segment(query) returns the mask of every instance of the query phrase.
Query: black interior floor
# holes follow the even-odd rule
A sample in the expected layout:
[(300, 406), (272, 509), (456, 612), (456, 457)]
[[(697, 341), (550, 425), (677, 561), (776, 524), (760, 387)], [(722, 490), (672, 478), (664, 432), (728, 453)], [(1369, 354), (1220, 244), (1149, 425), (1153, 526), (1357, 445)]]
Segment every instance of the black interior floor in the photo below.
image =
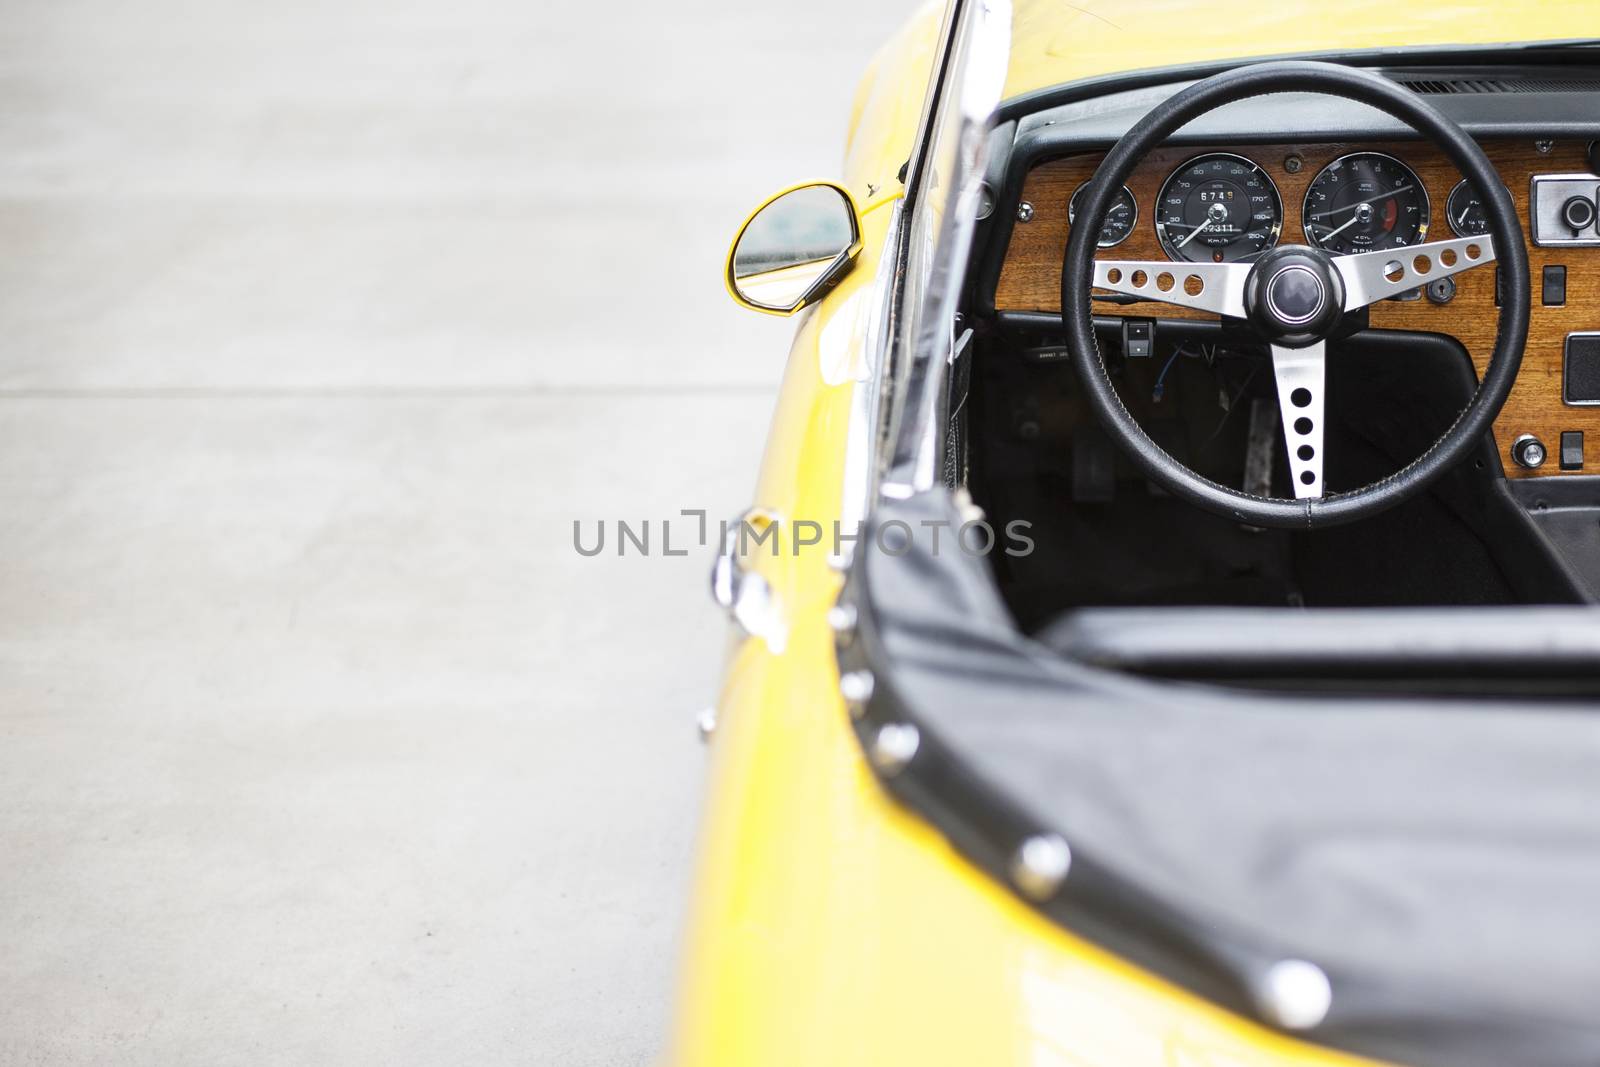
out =
[[(1060, 457), (1073, 447), (1069, 441), (1042, 443), (1025, 462), (1014, 443), (977, 465), (986, 474), (985, 505), (996, 515), (1028, 518), (1036, 548), (1029, 556), (996, 560), (1001, 585), (1021, 626), (1032, 631), (1075, 607), (1189, 605), (1307, 607), (1484, 605), (1578, 600), (1566, 580), (1542, 563), (1548, 553), (1524, 551), (1537, 535), (1504, 487), (1492, 441), (1427, 491), (1367, 520), (1314, 532), (1259, 530), (1200, 510), (1165, 494), (1120, 465), (1113, 500), (1094, 503), (1072, 501), (1071, 464)], [(1332, 491), (1365, 485), (1393, 473), (1429, 446), (1470, 399), (1477, 380), (1464, 351), (1453, 342), (1378, 336), (1348, 344), (1330, 362), (1325, 481)], [(1278, 441), (1276, 494), (1291, 496), (1283, 475), (1287, 462)]]
[(1299, 601), (1290, 573), (1287, 535), (1271, 531), (1252, 532), (1232, 521), (1206, 513), (1166, 495), (1155, 496), (1135, 484), (1110, 503), (1079, 505), (1035, 523), (1029, 534), (1037, 543), (1033, 554), (1010, 562), (1011, 606), (1025, 629), (1048, 622), (1065, 606), (1235, 605), (1246, 606), (1289, 606)]

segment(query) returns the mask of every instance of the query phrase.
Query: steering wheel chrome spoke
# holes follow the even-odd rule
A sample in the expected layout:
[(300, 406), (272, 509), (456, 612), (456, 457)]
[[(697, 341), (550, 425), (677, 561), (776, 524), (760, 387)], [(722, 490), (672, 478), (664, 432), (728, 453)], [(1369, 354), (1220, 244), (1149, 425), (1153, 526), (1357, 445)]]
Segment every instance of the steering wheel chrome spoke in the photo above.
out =
[(1297, 499), (1319, 498), (1323, 496), (1325, 344), (1320, 341), (1303, 348), (1290, 348), (1277, 345), (1272, 346), (1271, 353), (1279, 401), (1280, 413), (1294, 492)]
[(1135, 261), (1097, 260), (1094, 265), (1093, 288), (1216, 314), (1242, 318), (1245, 312), (1245, 283), (1252, 267), (1248, 262), (1190, 263), (1167, 261)]
[(1486, 235), (1425, 243), (1408, 247), (1352, 254), (1335, 258), (1333, 262), (1341, 277), (1345, 291), (1345, 311), (1353, 311), (1436, 280), (1493, 262), (1496, 258), (1493, 240)]

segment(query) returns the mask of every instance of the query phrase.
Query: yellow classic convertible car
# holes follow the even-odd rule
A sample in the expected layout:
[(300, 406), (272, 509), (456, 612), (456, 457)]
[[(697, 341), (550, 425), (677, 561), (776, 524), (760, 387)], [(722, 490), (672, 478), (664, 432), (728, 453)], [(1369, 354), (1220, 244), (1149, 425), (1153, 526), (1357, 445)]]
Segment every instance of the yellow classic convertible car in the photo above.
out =
[(879, 53), (856, 92), (840, 181), (800, 184), (767, 200), (735, 235), (724, 282), (737, 302), (799, 323), (751, 510), (724, 525), (711, 586), (734, 624), (723, 688), (700, 724), (710, 744), (710, 781), (669, 1065), (1211, 1067), (1406, 1064), (1428, 1067), (1596, 1067), (1600, 1054), (1600, 4), (1577, 3), (950, 0), (919, 15)]

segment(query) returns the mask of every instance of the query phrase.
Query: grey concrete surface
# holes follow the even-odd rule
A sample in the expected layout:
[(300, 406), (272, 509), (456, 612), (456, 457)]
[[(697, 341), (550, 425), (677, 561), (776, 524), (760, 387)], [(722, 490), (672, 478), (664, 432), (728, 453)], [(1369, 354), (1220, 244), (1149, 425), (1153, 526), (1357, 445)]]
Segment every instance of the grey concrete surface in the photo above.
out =
[(735, 311), (719, 288), (720, 255), (745, 209), (780, 183), (835, 172), (853, 79), (909, 3), (547, 5), (488, 0), (214, 2), (11, 0), (0, 23), (0, 874), (0, 1064), (642, 1064), (663, 1039), (703, 768), (691, 716), (714, 690), (725, 630), (703, 595), (706, 559), (580, 558), (571, 547), (571, 521), (737, 511), (752, 486), (790, 324)]

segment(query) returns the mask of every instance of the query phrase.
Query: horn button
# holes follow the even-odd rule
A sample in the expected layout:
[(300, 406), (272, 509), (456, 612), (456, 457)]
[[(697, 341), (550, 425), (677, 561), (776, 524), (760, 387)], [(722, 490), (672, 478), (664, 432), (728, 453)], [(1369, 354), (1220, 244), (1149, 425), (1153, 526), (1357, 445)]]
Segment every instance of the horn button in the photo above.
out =
[(1339, 273), (1328, 256), (1319, 250), (1302, 246), (1288, 246), (1272, 250), (1258, 260), (1245, 284), (1245, 308), (1248, 319), (1260, 334), (1270, 342), (1288, 347), (1304, 347), (1326, 339), (1341, 319), (1344, 303), (1344, 289)]

